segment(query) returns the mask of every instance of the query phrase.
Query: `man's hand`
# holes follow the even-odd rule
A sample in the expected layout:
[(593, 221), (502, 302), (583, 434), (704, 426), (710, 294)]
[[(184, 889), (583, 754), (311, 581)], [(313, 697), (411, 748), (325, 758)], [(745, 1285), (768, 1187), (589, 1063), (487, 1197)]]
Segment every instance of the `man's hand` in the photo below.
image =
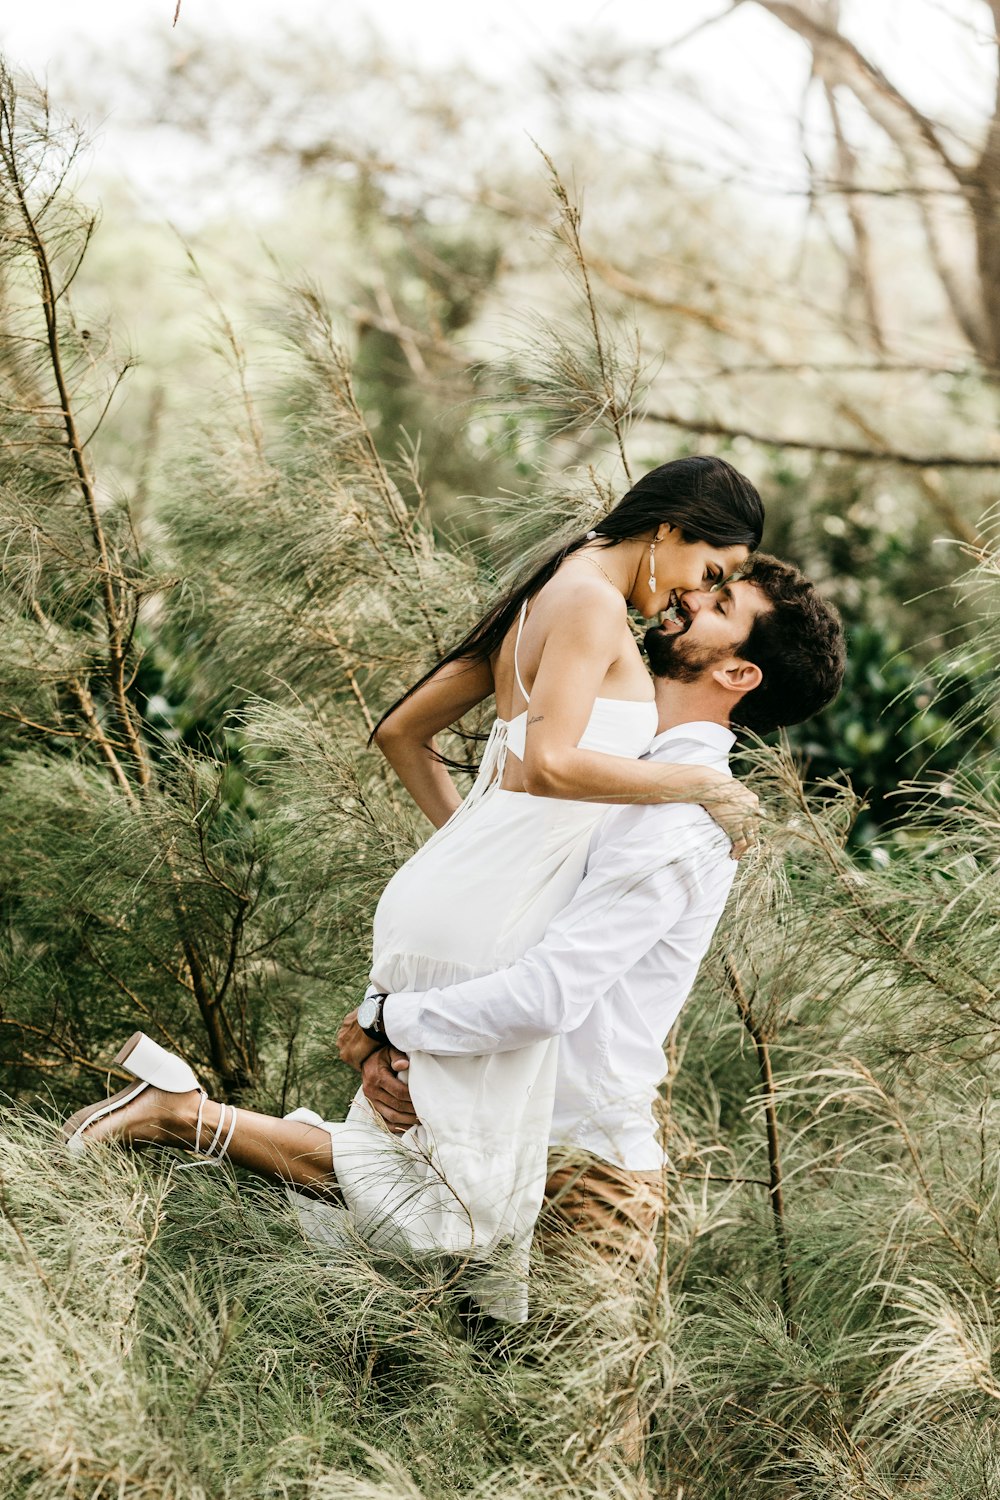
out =
[(380, 1044), (367, 1035), (357, 1024), (357, 1007), (346, 1015), (338, 1031), (337, 1045), (341, 1059), (356, 1071), (361, 1071), (364, 1061), (378, 1050)]
[(370, 1104), (382, 1118), (392, 1133), (401, 1134), (418, 1122), (411, 1103), (406, 1077), (409, 1061), (408, 1057), (390, 1044), (370, 1054), (361, 1067), (362, 1091)]

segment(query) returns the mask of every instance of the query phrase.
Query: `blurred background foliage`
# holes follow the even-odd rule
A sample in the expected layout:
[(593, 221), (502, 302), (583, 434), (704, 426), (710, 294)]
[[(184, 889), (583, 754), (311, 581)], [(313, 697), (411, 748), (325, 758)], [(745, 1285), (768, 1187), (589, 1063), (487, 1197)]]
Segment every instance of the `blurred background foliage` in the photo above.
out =
[[(581, 42), (572, 61), (523, 85), (546, 110), (561, 175), (586, 183), (585, 252), (609, 331), (640, 344), (640, 417), (629, 438), (636, 471), (687, 451), (720, 451), (751, 474), (768, 502), (766, 546), (800, 564), (837, 599), (853, 646), (844, 694), (826, 716), (791, 736), (809, 776), (845, 773), (868, 802), (852, 836), (856, 847), (889, 857), (907, 801), (895, 797), (899, 785), (997, 747), (990, 726), (948, 731), (954, 707), (984, 685), (973, 616), (955, 592), (996, 491), (995, 370), (988, 343), (994, 291), (991, 259), (978, 251), (975, 191), (965, 216), (936, 176), (946, 161), (992, 193), (993, 155), (975, 150), (976, 121), (929, 121), (892, 85), (857, 77), (809, 10), (784, 22), (813, 50), (812, 104), (826, 107), (819, 145), (807, 144), (813, 211), (799, 222), (760, 209), (743, 186), (717, 187), (657, 140), (623, 139), (614, 104), (675, 85), (669, 57)], [(560, 402), (559, 371), (546, 362), (579, 311), (579, 291), (554, 255), (544, 167), (491, 126), (503, 89), (463, 68), (420, 69), (376, 35), (353, 47), (287, 30), (277, 42), (225, 56), (192, 26), (115, 75), (116, 105), (155, 146), (158, 131), (198, 163), (189, 208), (198, 221), (182, 240), (98, 170), (86, 191), (100, 193), (106, 223), (81, 274), (80, 297), (142, 345), (128, 400), (97, 441), (101, 472), (156, 524), (173, 436), (222, 398), (205, 323), (215, 303), (216, 348), (247, 345), (247, 381), (258, 381), (274, 347), (260, 314), (274, 287), (304, 275), (338, 313), (366, 420), (409, 505), (421, 507), (442, 539), (472, 539), (486, 567), (509, 563), (511, 540), (498, 541), (498, 496), (529, 502), (542, 474), (609, 473), (605, 435)], [(172, 723), (214, 733), (177, 691), (185, 671), (160, 663), (172, 682), (166, 695), (146, 662), (144, 682)], [(93, 115), (109, 106), (99, 70), (83, 70), (66, 94)], [(960, 653), (945, 704), (927, 669), (945, 653)], [(506, 373), (508, 399), (497, 401), (494, 376), (512, 344), (531, 368)], [(916, 117), (939, 160), (928, 163), (906, 134)], [(221, 216), (209, 187), (213, 173), (233, 176)], [(293, 419), (292, 391), (268, 416)], [(803, 104), (804, 138), (817, 129)], [(419, 449), (419, 494), (410, 470)]]

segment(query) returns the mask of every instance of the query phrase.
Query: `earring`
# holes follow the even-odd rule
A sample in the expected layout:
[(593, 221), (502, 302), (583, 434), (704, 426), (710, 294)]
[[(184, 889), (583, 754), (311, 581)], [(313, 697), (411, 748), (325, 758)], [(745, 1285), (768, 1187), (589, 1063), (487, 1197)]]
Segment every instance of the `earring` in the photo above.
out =
[(648, 584), (651, 592), (655, 592), (657, 585), (655, 570), (655, 541), (651, 541), (650, 546), (650, 567)]

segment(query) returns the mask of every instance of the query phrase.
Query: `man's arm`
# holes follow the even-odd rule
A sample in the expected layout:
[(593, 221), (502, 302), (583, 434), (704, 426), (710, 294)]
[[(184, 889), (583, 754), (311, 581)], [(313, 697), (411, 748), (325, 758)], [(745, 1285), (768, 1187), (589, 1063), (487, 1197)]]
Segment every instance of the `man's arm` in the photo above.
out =
[(685, 912), (693, 890), (703, 880), (731, 881), (733, 868), (727, 840), (699, 808), (664, 806), (643, 809), (640, 818), (621, 819), (621, 832), (601, 842), (574, 897), (549, 926), (540, 942), (511, 967), (493, 974), (448, 987), (388, 996), (383, 1011), (383, 1026), (392, 1043), (404, 1051), (456, 1055), (511, 1050), (580, 1026), (594, 1005), (635, 963), (672, 929)]

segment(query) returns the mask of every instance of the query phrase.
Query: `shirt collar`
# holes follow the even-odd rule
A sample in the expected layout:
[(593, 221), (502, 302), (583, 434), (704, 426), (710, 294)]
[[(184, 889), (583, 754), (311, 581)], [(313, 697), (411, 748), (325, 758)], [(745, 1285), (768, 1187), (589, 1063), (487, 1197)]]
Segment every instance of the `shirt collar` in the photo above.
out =
[(653, 755), (662, 747), (676, 740), (696, 740), (722, 755), (727, 757), (737, 737), (733, 732), (722, 725), (711, 721), (691, 721), (673, 727), (656, 736), (648, 747), (647, 754)]

